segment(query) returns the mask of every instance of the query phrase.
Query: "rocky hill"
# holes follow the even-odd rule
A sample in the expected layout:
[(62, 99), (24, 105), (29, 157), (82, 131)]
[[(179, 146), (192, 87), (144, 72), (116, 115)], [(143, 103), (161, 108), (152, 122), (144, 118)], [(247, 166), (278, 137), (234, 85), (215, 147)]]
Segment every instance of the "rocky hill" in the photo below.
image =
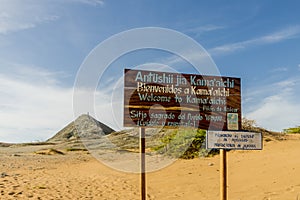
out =
[(51, 138), (46, 141), (49, 142), (63, 142), (70, 141), (81, 138), (82, 139), (89, 139), (98, 138), (107, 135), (115, 131), (113, 129), (98, 121), (89, 115), (85, 114), (83, 114), (76, 119), (70, 123)]

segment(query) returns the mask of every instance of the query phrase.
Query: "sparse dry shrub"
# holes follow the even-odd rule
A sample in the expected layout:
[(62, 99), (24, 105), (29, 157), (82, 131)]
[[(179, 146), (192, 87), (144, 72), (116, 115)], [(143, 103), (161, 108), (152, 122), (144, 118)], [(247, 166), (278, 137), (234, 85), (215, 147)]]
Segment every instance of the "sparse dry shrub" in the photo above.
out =
[(256, 121), (254, 120), (249, 119), (245, 118), (242, 118), (242, 129), (245, 130), (249, 131), (253, 131), (257, 130), (257, 128)]

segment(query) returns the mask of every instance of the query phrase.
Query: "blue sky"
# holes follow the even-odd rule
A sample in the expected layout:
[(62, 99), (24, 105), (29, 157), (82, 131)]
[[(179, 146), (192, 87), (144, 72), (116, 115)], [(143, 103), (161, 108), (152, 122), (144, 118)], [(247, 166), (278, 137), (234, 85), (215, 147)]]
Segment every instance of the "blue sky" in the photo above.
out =
[[(300, 125), (300, 104), (298, 100), (300, 96), (300, 22), (299, 1), (281, 1), (262, 0), (244, 1), (199, 1), (195, 0), (179, 1), (137, 0), (133, 1), (97, 0), (0, 0), (0, 141), (11, 142), (19, 142), (41, 140), (49, 138), (74, 118), (72, 104), (73, 86), (79, 67), (93, 48), (111, 36), (120, 32), (135, 28), (148, 27), (160, 27), (176, 30), (192, 38), (204, 47), (211, 56), (222, 75), (240, 77), (242, 81), (242, 102), (243, 116), (252, 119), (256, 120), (257, 124), (268, 129), (280, 131), (285, 128)], [(168, 62), (172, 56), (165, 52), (147, 50), (116, 60), (115, 65), (133, 66), (145, 62), (180, 65), (183, 73), (191, 73), (186, 63), (176, 63)], [(101, 85), (96, 93), (100, 95), (97, 99), (98, 112), (109, 113), (109, 92), (102, 90)], [(103, 118), (104, 122), (115, 128), (120, 128), (112, 117)], [(114, 76), (114, 71), (107, 71), (108, 76)]]

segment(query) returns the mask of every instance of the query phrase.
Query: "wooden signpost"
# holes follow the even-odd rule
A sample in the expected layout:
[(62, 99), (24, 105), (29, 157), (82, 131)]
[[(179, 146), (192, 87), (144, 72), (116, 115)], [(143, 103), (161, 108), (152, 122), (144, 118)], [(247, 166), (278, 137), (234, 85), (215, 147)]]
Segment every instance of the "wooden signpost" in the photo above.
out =
[[(241, 82), (240, 78), (215, 76), (207, 76), (196, 74), (184, 74), (164, 72), (124, 69), (124, 127), (140, 127), (141, 178), (141, 199), (146, 200), (146, 184), (145, 127), (165, 127), (169, 128), (190, 127), (219, 131), (218, 133), (207, 132), (210, 147), (221, 149), (220, 153), (221, 157), (221, 182), (220, 189), (221, 200), (227, 200), (227, 194), (226, 186), (227, 180), (227, 174), (226, 149), (230, 149), (232, 144), (222, 137), (223, 131), (238, 131), (241, 127)], [(234, 135), (231, 142), (240, 138), (242, 133), (226, 133)], [(245, 149), (245, 146), (243, 146), (238, 149)], [(240, 145), (246, 145), (246, 143)]]

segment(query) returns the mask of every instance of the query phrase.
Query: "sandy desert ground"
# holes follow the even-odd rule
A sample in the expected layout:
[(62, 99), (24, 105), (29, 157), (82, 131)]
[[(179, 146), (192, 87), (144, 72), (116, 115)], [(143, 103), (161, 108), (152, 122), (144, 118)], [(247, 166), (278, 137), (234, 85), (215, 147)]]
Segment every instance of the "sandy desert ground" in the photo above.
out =
[[(102, 164), (85, 151), (70, 151), (63, 154), (45, 155), (33, 153), (45, 149), (50, 149), (54, 146), (40, 146), (0, 147), (0, 199), (86, 199), (115, 200), (140, 199), (139, 175), (135, 174), (116, 171)], [(300, 200), (300, 136), (289, 136), (285, 141), (274, 140), (264, 143), (264, 149), (260, 151), (232, 151), (228, 153), (228, 199), (233, 200)], [(158, 171), (147, 174), (147, 200), (169, 200), (173, 199), (184, 200), (219, 200), (219, 156), (208, 158), (199, 158), (191, 160), (179, 160), (167, 167)]]

